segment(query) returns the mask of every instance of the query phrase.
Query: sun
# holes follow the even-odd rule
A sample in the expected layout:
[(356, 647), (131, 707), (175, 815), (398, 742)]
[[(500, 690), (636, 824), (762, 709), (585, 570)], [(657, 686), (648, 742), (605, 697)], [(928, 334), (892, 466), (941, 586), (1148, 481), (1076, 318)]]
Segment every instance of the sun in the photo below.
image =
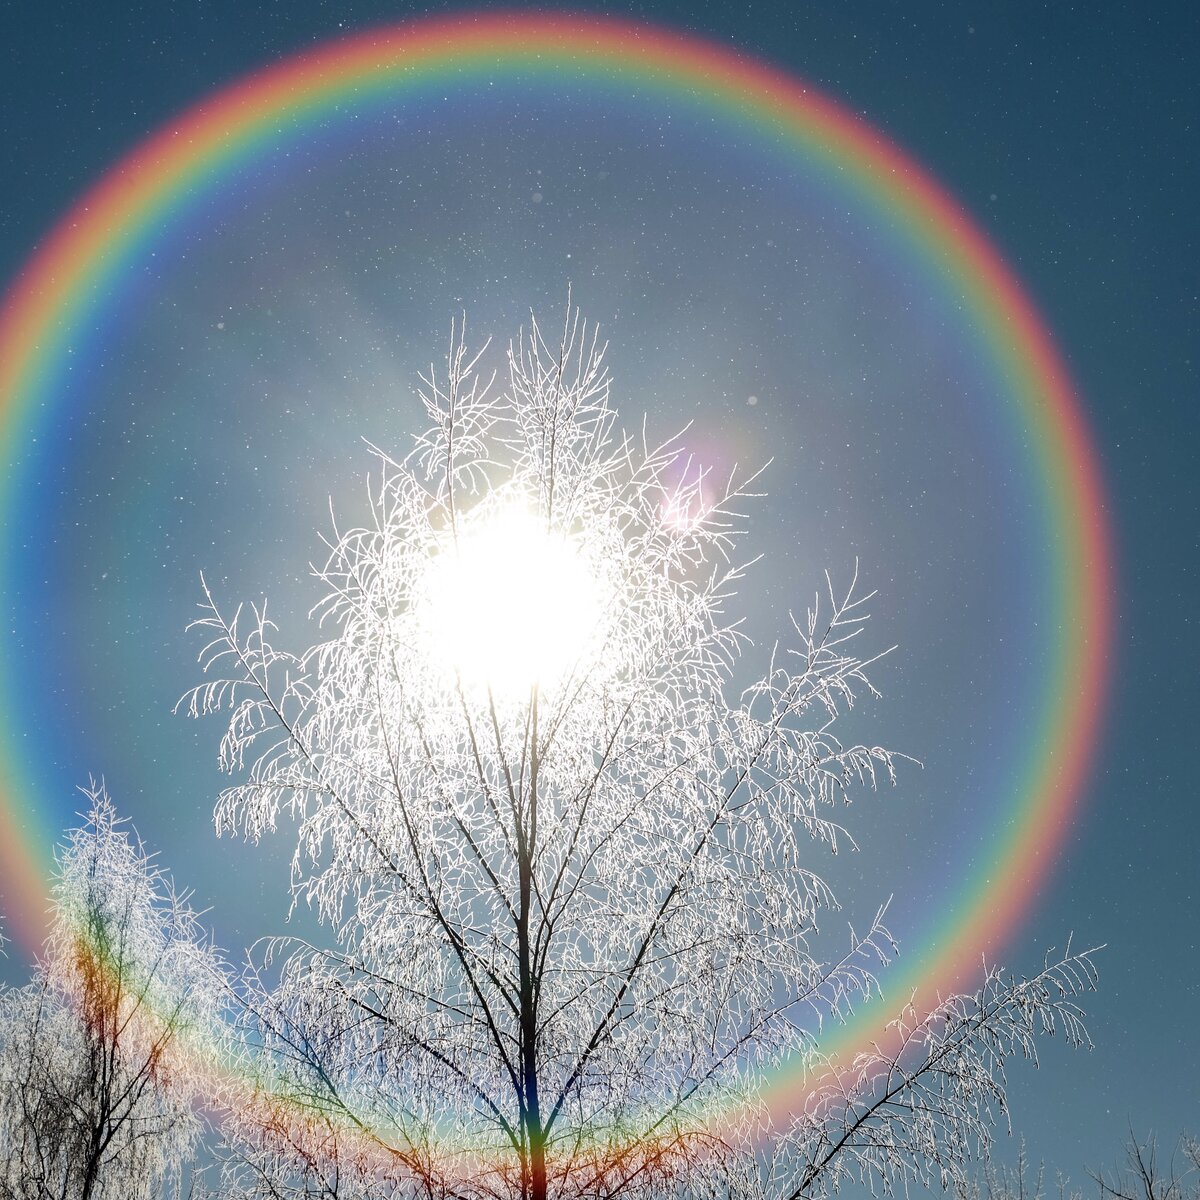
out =
[(603, 609), (597, 575), (589, 565), (582, 537), (546, 527), (548, 522), (520, 503), (508, 503), (489, 511), (469, 513), (459, 523), (457, 538), (442, 538), (429, 562), (421, 609), (431, 657), (469, 688), (485, 686), (495, 695), (512, 696), (526, 693), (535, 686), (546, 688), (569, 676), (595, 643)]

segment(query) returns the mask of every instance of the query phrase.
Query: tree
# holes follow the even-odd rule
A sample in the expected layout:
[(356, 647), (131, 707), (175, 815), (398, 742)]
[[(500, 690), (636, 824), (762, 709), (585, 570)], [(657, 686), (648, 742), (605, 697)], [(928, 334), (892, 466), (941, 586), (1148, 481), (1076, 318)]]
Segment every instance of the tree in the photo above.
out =
[[(1164, 1162), (1159, 1155), (1157, 1139), (1153, 1133), (1140, 1139), (1131, 1128), (1124, 1146), (1125, 1160), (1121, 1167), (1087, 1171), (1096, 1186), (1098, 1200), (1198, 1200), (1200, 1196), (1200, 1141), (1188, 1135), (1179, 1138), (1168, 1160)], [(1032, 1171), (1022, 1142), (1016, 1166), (1008, 1169), (987, 1164), (980, 1177), (972, 1180), (957, 1192), (961, 1200), (1045, 1200), (1045, 1164)], [(1065, 1176), (1057, 1173), (1055, 1192), (1058, 1200), (1083, 1200), (1083, 1192), (1071, 1186)]]
[(1090, 1173), (1099, 1190), (1100, 1200), (1197, 1200), (1200, 1196), (1200, 1140), (1187, 1136), (1181, 1137), (1167, 1161), (1162, 1161), (1159, 1155), (1157, 1140), (1153, 1134), (1140, 1141), (1131, 1128), (1125, 1147), (1125, 1165), (1112, 1171), (1101, 1170)]
[(71, 833), (59, 856), (53, 892), (52, 929), (31, 984), (0, 993), (0, 1199), (11, 1200), (131, 1200), (160, 1196), (179, 1181), (200, 1129), (192, 1104), (196, 1075), (189, 1062), (195, 1044), (215, 1016), (216, 978), (198, 919), (146, 853), (139, 839), (124, 830), (102, 785), (93, 783), (85, 792), (90, 803), (84, 826)]
[[(991, 972), (979, 994), (899, 1017), (897, 1044), (840, 1069), (819, 1057), (815, 1028), (876, 990), (875, 970), (894, 950), (882, 912), (832, 960), (817, 950), (817, 923), (837, 902), (812, 864), (818, 848), (851, 844), (838, 810), (853, 789), (893, 780), (897, 755), (837, 735), (879, 656), (856, 652), (870, 596), (832, 586), (740, 697), (730, 697), (747, 639), (725, 607), (745, 569), (733, 558), (754, 476), (715, 481), (672, 440), (656, 446), (619, 430), (597, 335), (570, 311), (553, 346), (536, 323), (508, 349), (506, 390), (498, 395), (455, 330), (443, 380), (431, 369), (420, 392), (431, 426), (402, 461), (381, 453), (366, 524), (331, 537), (316, 610), (325, 638), (298, 655), (279, 648), (264, 604), (226, 613), (204, 586), (205, 683), (184, 698), (192, 714), (228, 713), (220, 761), (238, 779), (217, 802), (217, 829), (259, 839), (286, 813), (297, 823), (292, 892), (333, 931), (328, 941), (274, 940), (243, 980), (243, 1071), (262, 1081), (230, 1122), (231, 1180), (247, 1194), (522, 1196), (767, 1195), (786, 1200), (826, 1192), (850, 1173), (878, 1181), (958, 1177), (1002, 1104), (1005, 1057), (1033, 1053), (1033, 1032), (1062, 1024), (1071, 1041), (1085, 1040), (1074, 997), (1092, 982), (1090, 958), (1071, 953), (1028, 982)], [(787, 1125), (771, 1125), (755, 1103), (762, 1082), (782, 1061), (800, 1058), (813, 1074), (810, 1104)]]

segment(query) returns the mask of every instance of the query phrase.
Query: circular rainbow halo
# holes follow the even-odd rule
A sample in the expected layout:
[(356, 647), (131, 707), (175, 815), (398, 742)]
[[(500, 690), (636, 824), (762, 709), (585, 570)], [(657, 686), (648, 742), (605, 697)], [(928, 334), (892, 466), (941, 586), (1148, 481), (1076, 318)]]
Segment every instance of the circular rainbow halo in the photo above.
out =
[[(39, 485), (54, 447), (82, 454), (81, 405), (94, 402), (81, 365), (85, 347), (102, 356), (119, 330), (108, 319), (143, 304), (148, 264), (162, 239), (189, 236), (206, 205), (273, 176), (282, 155), (333, 134), (346, 121), (393, 106), (418, 124), (423, 104), (475, 86), (558, 88), (599, 107), (623, 96), (650, 112), (665, 103), (732, 130), (738, 141), (827, 187), (840, 210), (894, 237), (894, 252), (923, 282), (988, 383), (979, 400), (985, 417), (1013, 430), (1014, 477), (1028, 480), (1032, 581), (1038, 587), (1043, 673), (1030, 672), (1013, 749), (989, 777), (998, 811), (977, 862), (948, 888), (937, 921), (888, 990), (927, 996), (957, 988), (1016, 927), (1054, 863), (1082, 795), (1098, 740), (1108, 683), (1113, 577), (1111, 534), (1100, 468), (1085, 417), (1049, 331), (995, 246), (932, 176), (865, 122), (803, 82), (761, 61), (671, 30), (578, 13), (461, 13), (357, 34), (255, 72), (163, 126), (95, 185), (46, 237), (0, 303), (0, 421), (6, 453), (0, 484), (5, 537), (0, 545), (0, 596), (17, 613), (24, 597), (41, 595), (51, 560), (29, 552), (34, 544), (60, 555), (56, 538), (37, 536), (58, 520), (54, 487)], [(603, 530), (549, 538), (526, 513), (513, 513), (514, 539), (489, 534), (491, 518), (479, 507), (459, 517), (460, 543), (452, 559), (438, 538), (422, 557), (412, 616), (428, 622), (431, 665), (511, 691), (554, 679), (574, 652), (613, 670), (601, 648), (616, 622), (597, 547)], [(57, 811), (55, 721), (38, 721), (30, 685), (48, 674), (41, 654), (21, 657), (19, 638), (0, 660), (0, 873), (9, 925), (32, 950), (41, 943)], [(876, 1013), (864, 1011), (821, 1049), (863, 1045), (874, 1035)], [(783, 1068), (771, 1104), (790, 1110), (803, 1101), (804, 1073)], [(675, 526), (689, 517), (680, 509), (666, 515)], [(587, 604), (600, 611), (588, 634)]]
[(558, 531), (520, 502), (509, 500), (478, 507), (459, 521), (454, 535), (447, 535), (432, 556), (419, 603), (421, 622), (433, 658), (469, 688), (486, 688), (494, 695), (511, 698), (527, 693), (531, 688), (551, 686), (570, 676), (593, 642), (603, 609), (597, 575), (589, 566), (581, 537)]

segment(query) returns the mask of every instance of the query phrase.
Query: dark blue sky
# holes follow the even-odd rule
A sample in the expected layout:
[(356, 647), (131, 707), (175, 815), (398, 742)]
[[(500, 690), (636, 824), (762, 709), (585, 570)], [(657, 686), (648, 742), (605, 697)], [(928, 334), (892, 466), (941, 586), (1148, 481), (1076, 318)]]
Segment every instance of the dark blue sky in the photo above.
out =
[[(905, 712), (885, 718), (889, 737), (927, 762), (920, 780), (854, 818), (864, 844), (874, 819), (911, 842), (889, 866), (868, 857), (866, 906), (893, 888), (910, 895), (913, 917), (939, 894), (927, 877), (935, 856), (978, 853), (972, 828), (945, 831), (936, 796), (987, 770), (1004, 745), (999, 734), (978, 753), (939, 731), (955, 670), (989, 672), (1001, 606), (970, 588), (973, 509), (954, 515), (913, 463), (915, 425), (937, 425), (938, 401), (891, 361), (922, 330), (887, 315), (906, 296), (904, 276), (848, 272), (857, 233), (830, 227), (802, 181), (755, 179), (773, 164), (726, 145), (708, 197), (683, 215), (750, 244), (752, 221), (734, 213), (732, 178), (744, 175), (759, 226), (798, 195), (812, 200), (805, 287), (833, 303), (853, 283), (862, 339), (822, 326), (821, 303), (779, 312), (799, 360), (780, 359), (731, 265), (673, 260), (669, 238), (682, 219), (655, 207), (670, 169), (686, 175), (705, 154), (682, 128), (664, 163), (639, 150), (638, 113), (618, 113), (551, 162), (531, 134), (528, 195), (545, 196), (547, 253), (566, 257), (575, 245), (553, 214), (585, 211), (581, 179), (591, 168), (612, 193), (586, 201), (595, 223), (573, 252), (605, 252), (602, 271), (563, 261), (527, 272), (496, 250), (483, 212), (512, 157), (468, 98), (454, 117), (473, 123), (452, 166), (473, 196), (418, 205), (411, 187), (390, 214), (370, 162), (342, 164), (291, 199), (287, 192), (194, 244), (146, 301), (149, 318), (115, 347), (103, 394), (130, 413), (95, 407), (63, 441), (62, 479), (47, 469), (44, 508), (62, 526), (49, 533), (43, 604), (6, 649), (28, 674), (38, 630), (71, 623), (78, 673), (50, 660), (37, 698), (63, 745), (46, 777), (102, 771), (175, 875), (212, 903), (223, 871), (240, 897), (256, 894), (263, 853), (201, 844), (207, 814), (164, 817), (156, 799), (178, 768), (191, 775), (180, 796), (210, 796), (217, 780), (191, 763), (211, 764), (215, 731), (173, 723), (164, 708), (191, 681), (193, 647), (182, 634), (199, 568), (216, 569), (234, 594), (284, 593), (283, 607), (305, 608), (299, 586), (330, 491), (344, 505), (360, 496), (361, 436), (400, 438), (413, 422), (408, 382), (439, 347), (451, 313), (465, 303), (478, 330), (507, 338), (511, 311), (558, 302), (565, 278), (611, 335), (621, 409), (686, 416), (695, 391), (715, 441), (745, 423), (744, 394), (763, 392), (746, 453), (775, 450), (791, 474), (771, 488), (763, 544), (804, 546), (765, 590), (806, 589), (824, 565), (841, 572), (857, 552), (881, 589), (879, 638), (902, 643), (901, 665), (881, 682)], [(1041, 1072), (1013, 1068), (1014, 1123), (1035, 1156), (1081, 1180), (1084, 1167), (1110, 1161), (1126, 1128), (1200, 1132), (1200, 947), (1197, 943), (1200, 835), (1191, 756), (1200, 697), (1196, 665), (1198, 248), (1200, 22), (1190, 5), (936, 5), (929, 3), (679, 5), (605, 5), (603, 10), (667, 23), (794, 70), (892, 137), (958, 196), (1014, 268), (1046, 318), (1074, 375), (1096, 440), (1112, 507), (1118, 567), (1113, 701), (1086, 799), (1055, 874), (1005, 959), (1027, 970), (1068, 933), (1107, 945), (1091, 1022), (1096, 1051), (1070, 1055), (1049, 1045)], [(0, 280), (7, 280), (77, 194), (162, 121), (239, 75), (345, 31), (447, 8), (222, 1), (202, 4), (8, 4), (0, 18)], [(369, 265), (394, 257), (386, 221), (434, 249), (459, 229), (472, 243), (441, 282), (412, 295), (372, 281)], [(789, 368), (806, 372), (807, 425), (772, 425), (772, 388)], [(977, 720), (953, 715), (972, 738), (1021, 696), (1021, 673), (1038, 667), (1015, 656)], [(842, 421), (887, 466), (855, 474), (820, 449), (843, 433)], [(764, 298), (786, 287), (786, 253), (740, 253)], [(929, 462), (979, 452), (988, 431), (942, 432)], [(1006, 502), (1001, 466), (983, 461), (980, 508)], [(73, 570), (87, 582), (124, 570), (122, 597), (63, 585)], [(929, 407), (872, 417), (872, 404), (908, 390)], [(109, 482), (127, 472), (149, 482), (150, 506)], [(704, 334), (681, 352), (676, 392), (665, 356), (698, 327)], [(404, 392), (385, 420), (370, 405), (389, 388)], [(433, 115), (421, 154), (436, 160), (441, 129)], [(231, 940), (254, 923), (225, 913), (219, 926)], [(205, 410), (205, 387), (224, 389), (229, 410)], [(162, 670), (129, 662), (138, 638)], [(633, 224), (645, 235), (617, 251), (616, 231)], [(1022, 546), (1019, 513), (996, 536)], [(218, 323), (238, 352), (211, 350)], [(247, 281), (278, 302), (251, 306)], [(930, 590), (945, 609), (930, 632)], [(325, 343), (358, 339), (340, 358)], [(709, 305), (721, 282), (736, 298)], [(846, 401), (859, 366), (865, 387)]]

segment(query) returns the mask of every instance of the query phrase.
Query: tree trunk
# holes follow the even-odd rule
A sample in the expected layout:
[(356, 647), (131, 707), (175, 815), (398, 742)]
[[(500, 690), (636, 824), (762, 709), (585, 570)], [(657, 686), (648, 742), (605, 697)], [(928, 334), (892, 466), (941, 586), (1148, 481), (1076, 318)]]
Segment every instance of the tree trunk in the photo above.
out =
[(101, 1155), (97, 1146), (93, 1145), (89, 1150), (88, 1160), (84, 1169), (79, 1200), (91, 1200), (94, 1191), (98, 1180), (98, 1168)]
[(530, 766), (529, 803), (526, 828), (518, 833), (519, 877), (519, 904), (517, 933), (519, 965), (521, 1070), (523, 1119), (528, 1148), (528, 1200), (547, 1200), (546, 1138), (542, 1123), (538, 1083), (536, 990), (533, 970), (530, 928), (533, 862), (536, 850), (539, 759), (537, 750), (538, 728), (538, 696), (535, 688), (532, 699), (532, 748)]

